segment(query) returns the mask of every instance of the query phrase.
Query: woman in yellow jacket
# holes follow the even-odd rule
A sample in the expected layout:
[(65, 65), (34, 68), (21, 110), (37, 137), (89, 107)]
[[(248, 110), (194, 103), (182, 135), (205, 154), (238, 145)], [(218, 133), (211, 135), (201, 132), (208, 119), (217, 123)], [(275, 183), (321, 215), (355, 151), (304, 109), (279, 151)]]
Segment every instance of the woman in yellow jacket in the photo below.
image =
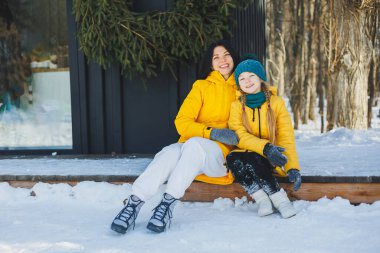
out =
[(224, 41), (220, 41), (211, 45), (204, 57), (200, 75), (201, 79), (196, 81), (181, 107), (175, 120), (175, 124), (178, 132), (181, 136), (179, 142), (165, 147), (160, 151), (142, 174), (137, 178), (132, 187), (132, 193), (126, 205), (119, 213), (112, 222), (111, 229), (119, 233), (124, 233), (135, 224), (135, 220), (142, 205), (154, 195), (167, 180), (167, 186), (161, 201), (156, 208), (147, 226), (149, 230), (159, 233), (164, 231), (172, 216), (172, 211), (178, 199), (184, 195), (185, 191), (196, 177), (200, 180), (212, 183), (227, 184), (233, 181), (232, 175), (228, 173), (225, 164), (225, 157), (239, 141), (234, 131), (228, 129), (228, 122), (231, 103), (235, 100), (236, 84), (232, 74), (238, 59), (237, 55), (229, 44)]
[(285, 219), (295, 215), (296, 213), (284, 190), (280, 188), (279, 184), (273, 174), (281, 176), (288, 176), (290, 181), (295, 183), (293, 188), (297, 191), (301, 184), (301, 178), (295, 143), (294, 132), (290, 116), (287, 110), (283, 99), (275, 94), (276, 89), (266, 85), (266, 76), (263, 67), (260, 62), (252, 57), (240, 62), (235, 70), (234, 75), (240, 94), (240, 98), (232, 103), (229, 122), (229, 128), (235, 131), (239, 138), (238, 150), (231, 152), (227, 157), (227, 166), (232, 172), (236, 179), (258, 204), (259, 208), (258, 213), (260, 217), (273, 213), (272, 203)]

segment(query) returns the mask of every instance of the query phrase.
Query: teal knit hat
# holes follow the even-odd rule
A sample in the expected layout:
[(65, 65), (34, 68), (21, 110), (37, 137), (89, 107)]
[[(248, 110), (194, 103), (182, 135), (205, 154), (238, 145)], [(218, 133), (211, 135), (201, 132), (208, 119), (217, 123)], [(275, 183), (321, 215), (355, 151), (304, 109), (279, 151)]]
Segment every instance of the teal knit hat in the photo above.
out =
[(248, 60), (244, 60), (238, 64), (234, 72), (234, 77), (237, 85), (239, 85), (238, 81), (238, 77), (239, 77), (241, 73), (246, 72), (251, 72), (258, 76), (258, 77), (264, 81), (267, 81), (265, 71), (262, 65), (259, 61), (252, 59), (246, 59)]

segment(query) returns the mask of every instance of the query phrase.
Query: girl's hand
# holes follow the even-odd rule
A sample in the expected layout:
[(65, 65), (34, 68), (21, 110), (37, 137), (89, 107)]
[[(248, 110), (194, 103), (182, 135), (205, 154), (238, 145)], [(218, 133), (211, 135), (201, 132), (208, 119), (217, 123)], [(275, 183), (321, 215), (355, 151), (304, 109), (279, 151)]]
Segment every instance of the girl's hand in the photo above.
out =
[(287, 174), (290, 182), (294, 183), (294, 191), (297, 191), (300, 187), (302, 182), (301, 175), (297, 169), (290, 169)]
[(270, 162), (271, 164), (279, 167), (283, 167), (287, 162), (287, 158), (284, 154), (280, 153), (285, 151), (285, 149), (284, 148), (267, 143), (264, 148), (263, 153), (267, 158)]

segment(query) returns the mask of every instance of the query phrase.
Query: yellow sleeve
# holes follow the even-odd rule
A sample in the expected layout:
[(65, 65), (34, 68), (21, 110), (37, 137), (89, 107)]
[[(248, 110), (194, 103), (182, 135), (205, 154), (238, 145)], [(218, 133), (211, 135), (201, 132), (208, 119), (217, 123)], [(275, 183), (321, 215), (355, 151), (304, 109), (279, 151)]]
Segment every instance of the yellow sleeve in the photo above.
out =
[(242, 109), (241, 105), (239, 101), (236, 101), (231, 104), (231, 108), (229, 120), (228, 124), (230, 129), (234, 131), (238, 135), (239, 139), (238, 148), (255, 152), (263, 156), (263, 151), (264, 147), (269, 141), (265, 139), (261, 139), (248, 132), (244, 126), (242, 120)]
[(202, 92), (201, 87), (201, 83), (198, 81), (196, 81), (193, 86), (180, 108), (175, 120), (175, 125), (179, 135), (189, 138), (192, 137), (201, 137), (209, 139), (212, 128), (205, 125), (196, 121), (203, 104)]
[(285, 148), (284, 154), (287, 156), (288, 160), (284, 167), (286, 173), (290, 169), (296, 169), (300, 170), (296, 148), (295, 141), (294, 130), (291, 119), (290, 115), (287, 109), (284, 100), (280, 97), (276, 97), (280, 100), (276, 109), (276, 131), (277, 129), (276, 138), (276, 144), (281, 147)]

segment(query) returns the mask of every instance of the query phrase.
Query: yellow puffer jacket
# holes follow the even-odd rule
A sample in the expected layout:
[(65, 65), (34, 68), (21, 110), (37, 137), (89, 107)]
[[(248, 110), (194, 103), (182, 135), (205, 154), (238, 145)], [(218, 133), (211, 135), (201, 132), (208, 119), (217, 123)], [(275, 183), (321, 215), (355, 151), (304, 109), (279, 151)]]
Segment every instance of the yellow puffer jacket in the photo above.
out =
[[(175, 120), (175, 125), (180, 136), (179, 142), (184, 142), (192, 137), (201, 137), (209, 139), (212, 128), (228, 128), (228, 121), (230, 112), (231, 104), (235, 99), (236, 95), (236, 86), (233, 74), (226, 81), (218, 71), (212, 71), (205, 80), (198, 80), (194, 83), (192, 88), (183, 103), (179, 111)], [(228, 173), (225, 177), (213, 178), (207, 176), (203, 174), (196, 177), (196, 180), (209, 183), (225, 185), (232, 183), (234, 179), (231, 173)], [(216, 142), (225, 156), (236, 147)]]
[[(240, 100), (237, 100), (232, 103), (229, 124), (229, 128), (235, 131), (239, 138), (238, 150), (233, 151), (244, 151), (246, 150), (253, 151), (265, 157), (263, 153), (264, 147), (269, 141), (267, 122), (267, 116), (266, 116), (268, 108), (267, 101), (261, 107), (254, 110), (246, 106), (245, 108), (253, 134), (250, 134), (243, 125), (242, 120), (242, 106)], [(276, 145), (285, 148), (284, 154), (288, 157), (288, 161), (284, 167), (285, 172), (280, 168), (276, 166), (276, 173), (280, 176), (286, 176), (287, 171), (290, 169), (295, 169), (300, 170), (295, 142), (294, 131), (289, 113), (286, 108), (284, 100), (276, 95), (271, 95), (270, 104), (276, 118)], [(277, 90), (275, 87), (270, 87), (271, 94), (276, 94)]]

